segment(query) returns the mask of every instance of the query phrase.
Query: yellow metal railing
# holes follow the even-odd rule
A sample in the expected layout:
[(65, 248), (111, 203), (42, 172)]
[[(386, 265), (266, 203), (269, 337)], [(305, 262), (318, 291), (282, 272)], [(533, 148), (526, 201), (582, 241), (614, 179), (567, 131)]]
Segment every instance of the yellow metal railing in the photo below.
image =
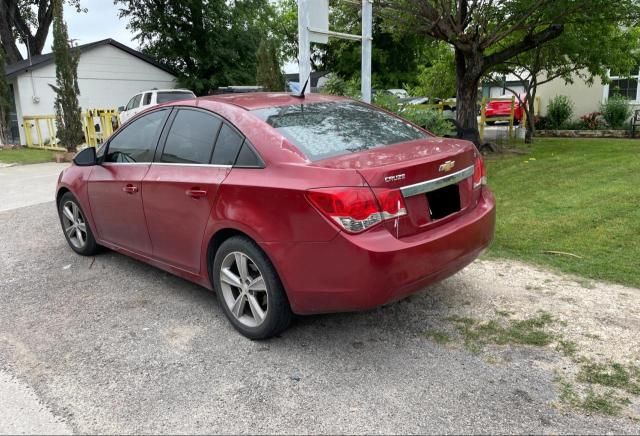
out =
[[(27, 147), (34, 148), (39, 148), (60, 151), (66, 150), (59, 142), (57, 138), (56, 119), (56, 115), (31, 115), (24, 116), (22, 125), (25, 135), (25, 140)], [(85, 145), (94, 147), (104, 142), (119, 126), (119, 120), (118, 111), (114, 109), (90, 109), (82, 113), (82, 121), (85, 140)]]
[(86, 143), (90, 146), (97, 146), (107, 139), (119, 125), (118, 111), (113, 109), (91, 109), (83, 113), (83, 121)]
[[(479, 128), (480, 137), (484, 142), (484, 132), (487, 121), (486, 112), (486, 106), (491, 101), (509, 101), (511, 102), (509, 115), (500, 117), (492, 117), (489, 121), (493, 122), (500, 121), (509, 121), (508, 134), (509, 139), (513, 139), (516, 103), (516, 97), (512, 96), (511, 98), (492, 98), (488, 99), (485, 97), (482, 99), (481, 106)], [(536, 97), (534, 103), (534, 116), (540, 116), (540, 97)], [(526, 128), (526, 113), (523, 109), (523, 117), (521, 121), (521, 125)]]

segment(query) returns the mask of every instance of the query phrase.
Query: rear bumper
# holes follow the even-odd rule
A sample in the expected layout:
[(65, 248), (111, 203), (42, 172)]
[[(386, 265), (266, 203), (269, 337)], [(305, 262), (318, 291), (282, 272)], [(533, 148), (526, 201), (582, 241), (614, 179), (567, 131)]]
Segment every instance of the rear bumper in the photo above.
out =
[(351, 235), (341, 232), (332, 241), (320, 243), (264, 243), (263, 247), (276, 265), (287, 292), (294, 313), (306, 314), (363, 310), (373, 308), (402, 298), (455, 273), (473, 261), (491, 242), (495, 226), (495, 200), (489, 189), (484, 187), (479, 202), (474, 209), (454, 220), (434, 229), (399, 240), (392, 236), (383, 225), (359, 235)]

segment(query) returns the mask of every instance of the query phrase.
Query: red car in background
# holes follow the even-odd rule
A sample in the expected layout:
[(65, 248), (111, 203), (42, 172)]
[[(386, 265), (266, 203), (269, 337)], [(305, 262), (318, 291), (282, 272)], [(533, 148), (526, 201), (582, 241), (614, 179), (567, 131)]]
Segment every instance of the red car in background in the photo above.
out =
[(338, 97), (314, 94), (302, 98), (285, 94), (257, 93), (209, 97), (168, 103), (142, 112), (120, 128), (100, 149), (86, 148), (75, 157), (74, 164), (62, 172), (58, 181), (56, 202), (64, 234), (71, 248), (80, 255), (92, 255), (103, 245), (216, 291), (223, 311), (236, 329), (249, 338), (267, 338), (285, 330), (294, 315), (370, 309), (399, 299), (453, 274), (474, 260), (489, 244), (494, 233), (495, 201), (487, 185), (483, 159), (472, 144), (463, 140), (438, 138), (403, 120), (367, 104)]
[[(513, 95), (503, 95), (487, 102), (485, 110), (486, 124), (493, 125), (498, 121), (494, 120), (490, 118), (498, 118), (509, 117), (511, 113), (512, 99)], [(518, 124), (522, 121), (524, 114), (524, 110), (521, 106), (520, 101), (516, 96), (514, 106), (514, 124)], [(520, 99), (525, 102), (525, 96), (521, 94)]]

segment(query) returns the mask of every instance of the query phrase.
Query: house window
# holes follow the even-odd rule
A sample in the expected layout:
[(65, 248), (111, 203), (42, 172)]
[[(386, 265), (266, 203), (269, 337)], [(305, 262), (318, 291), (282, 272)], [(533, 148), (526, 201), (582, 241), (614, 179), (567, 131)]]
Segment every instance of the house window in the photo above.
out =
[(620, 95), (631, 101), (640, 101), (640, 99), (638, 83), (640, 75), (640, 66), (638, 66), (628, 74), (624, 75), (612, 72), (610, 76), (610, 83), (608, 86), (608, 97), (615, 95)]

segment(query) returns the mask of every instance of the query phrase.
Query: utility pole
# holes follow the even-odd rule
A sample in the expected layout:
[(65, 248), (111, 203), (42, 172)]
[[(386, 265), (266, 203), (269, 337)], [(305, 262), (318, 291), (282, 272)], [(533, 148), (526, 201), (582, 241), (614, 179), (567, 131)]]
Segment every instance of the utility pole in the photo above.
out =
[[(298, 0), (298, 42), (299, 52), (298, 56), (299, 72), (299, 86), (301, 90), (306, 80), (310, 81), (311, 65), (311, 56), (309, 32), (309, 7), (308, 0)], [(311, 83), (309, 83), (306, 92), (311, 94)]]
[(362, 100), (367, 103), (371, 103), (371, 68), (372, 46), (372, 6), (373, 0), (362, 0), (362, 39), (361, 62), (361, 86)]

